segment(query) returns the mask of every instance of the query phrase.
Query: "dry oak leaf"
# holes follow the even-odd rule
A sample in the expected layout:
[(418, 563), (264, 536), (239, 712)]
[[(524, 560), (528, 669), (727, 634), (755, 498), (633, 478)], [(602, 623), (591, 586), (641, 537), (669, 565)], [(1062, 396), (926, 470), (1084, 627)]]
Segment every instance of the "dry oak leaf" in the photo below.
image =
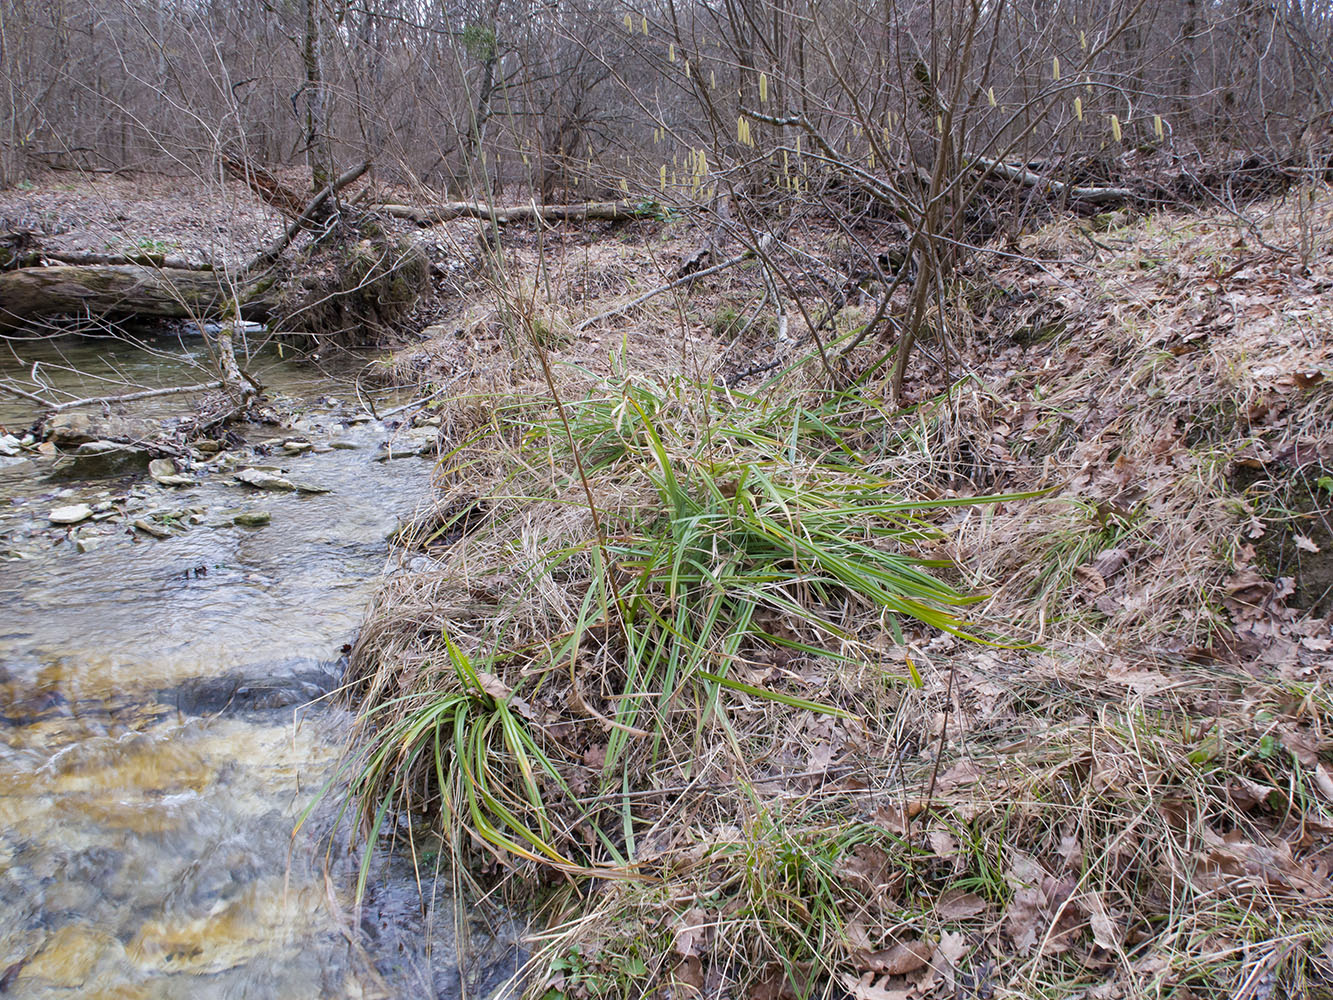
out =
[(975, 916), (985, 911), (987, 907), (986, 901), (978, 894), (955, 888), (948, 890), (941, 895), (934, 909), (934, 914), (942, 920), (960, 920)]
[(910, 942), (900, 942), (887, 949), (874, 952), (857, 954), (853, 958), (858, 970), (895, 976), (905, 975), (926, 966), (935, 950), (934, 945), (923, 940)]
[(1274, 787), (1259, 783), (1242, 775), (1232, 775), (1227, 785), (1228, 795), (1238, 808), (1247, 811), (1258, 805), (1266, 804), (1270, 796), (1277, 791)]
[(1016, 891), (1005, 913), (1003, 921), (1004, 930), (1018, 951), (1025, 955), (1032, 951), (1042, 927), (1042, 909), (1045, 902), (1045, 895), (1039, 888), (1022, 888)]
[(683, 957), (698, 955), (703, 952), (714, 930), (714, 922), (703, 908), (694, 907), (681, 914), (675, 928), (673, 946), (676, 953)]
[(939, 858), (950, 858), (958, 855), (959, 847), (957, 840), (947, 831), (933, 830), (926, 835), (931, 851)]
[(924, 808), (924, 804), (917, 799), (903, 807), (888, 805), (878, 807), (875, 812), (873, 818), (876, 825), (890, 833), (900, 836), (905, 836), (908, 831), (910, 820), (920, 813)]
[(1333, 802), (1333, 777), (1329, 773), (1322, 763), (1317, 763), (1314, 770), (1315, 784), (1322, 796), (1328, 801)]
[(1115, 919), (1114, 915), (1106, 909), (1104, 903), (1099, 899), (1095, 899), (1091, 907), (1090, 923), (1095, 943), (1100, 947), (1109, 951), (1115, 951), (1120, 947), (1123, 937), (1123, 931)]
[(963, 933), (952, 933), (947, 931), (942, 934), (931, 962), (937, 967), (946, 966), (952, 968), (958, 968), (969, 949)]
[(681, 995), (688, 996), (702, 994), (705, 980), (701, 959), (696, 955), (687, 955), (681, 959), (672, 973), (675, 985), (683, 990)]
[(909, 1000), (915, 993), (914, 989), (894, 989), (887, 986), (890, 976), (882, 976), (877, 985), (874, 972), (866, 972), (858, 979), (848, 974), (844, 974), (839, 978), (849, 995), (857, 1000)]

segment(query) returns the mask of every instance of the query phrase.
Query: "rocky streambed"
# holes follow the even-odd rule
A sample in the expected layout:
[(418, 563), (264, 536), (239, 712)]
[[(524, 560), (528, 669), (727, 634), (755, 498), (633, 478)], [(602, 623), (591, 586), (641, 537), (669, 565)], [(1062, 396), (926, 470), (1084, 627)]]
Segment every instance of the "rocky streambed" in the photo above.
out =
[[(26, 433), (34, 415), (20, 403), (0, 403), (0, 990), (23, 997), (273, 997), (450, 996), (462, 989), (457, 931), (469, 938), (480, 986), (505, 979), (517, 958), (514, 926), (455, 918), (450, 896), (401, 860), (383, 860), (359, 914), (350, 895), (357, 859), (346, 830), (330, 834), (339, 805), (334, 770), (350, 718), (330, 694), (341, 681), (343, 659), (380, 574), (395, 565), (388, 538), (429, 489), (434, 435), (428, 417), (379, 419), (366, 410), (348, 375), (321, 371), (276, 355), (261, 359), (272, 419), (187, 442), (125, 434), (127, 422), (169, 429), (180, 399), (63, 413), (47, 438)], [(103, 340), (22, 344), (3, 366), (44, 364), (53, 378), (152, 364), (158, 379), (184, 381), (195, 342), (112, 348)], [(335, 790), (294, 837), (295, 822), (332, 776)]]

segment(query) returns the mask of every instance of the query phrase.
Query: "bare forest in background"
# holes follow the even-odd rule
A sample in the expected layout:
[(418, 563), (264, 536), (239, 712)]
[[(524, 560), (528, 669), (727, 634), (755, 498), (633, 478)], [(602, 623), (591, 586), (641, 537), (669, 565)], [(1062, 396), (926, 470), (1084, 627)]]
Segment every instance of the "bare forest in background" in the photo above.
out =
[(627, 193), (664, 202), (703, 201), (720, 187), (743, 199), (801, 196), (850, 185), (888, 202), (911, 201), (902, 178), (946, 162), (1079, 160), (1073, 180), (1097, 179), (1098, 162), (1131, 147), (1164, 148), (1205, 158), (1238, 149), (1287, 163), (1328, 133), (1333, 97), (1333, 5), (1325, 0), (1094, 0), (885, 0), (723, 0), (713, 3), (509, 2), (442, 3), (322, 0), (3, 0), (0, 4), (0, 183), (11, 184), (38, 167), (218, 174), (228, 158), (271, 167), (304, 163), (318, 186), (348, 165), (373, 158), (379, 179), (470, 198), (485, 191), (530, 191), (546, 202)]

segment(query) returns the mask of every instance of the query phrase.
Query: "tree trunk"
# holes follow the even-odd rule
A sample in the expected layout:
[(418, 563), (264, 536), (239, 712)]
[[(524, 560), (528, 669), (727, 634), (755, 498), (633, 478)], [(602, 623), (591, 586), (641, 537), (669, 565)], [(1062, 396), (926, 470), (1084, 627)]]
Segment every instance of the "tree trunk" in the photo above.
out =
[(312, 177), (312, 191), (319, 192), (333, 180), (332, 151), (327, 119), (329, 112), (323, 70), (322, 43), (317, 0), (305, 0), (305, 22), (302, 54), (305, 72), (306, 154)]
[(277, 303), (265, 295), (268, 282), (256, 281), (235, 285), (221, 272), (127, 265), (88, 265), (74, 266), (29, 267), (0, 273), (0, 325), (15, 325), (36, 317), (63, 315), (151, 316), (170, 318), (194, 318), (234, 314), (248, 320), (265, 320)]

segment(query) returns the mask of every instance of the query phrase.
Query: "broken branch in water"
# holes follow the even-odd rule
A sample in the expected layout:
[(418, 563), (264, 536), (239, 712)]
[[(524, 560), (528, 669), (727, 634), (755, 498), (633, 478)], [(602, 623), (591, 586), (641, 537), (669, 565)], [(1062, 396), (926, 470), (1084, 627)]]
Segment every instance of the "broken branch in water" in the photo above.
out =
[(225, 383), (220, 380), (194, 385), (167, 387), (130, 393), (117, 396), (102, 396), (77, 399), (55, 404), (47, 404), (54, 413), (86, 405), (111, 405), (132, 402), (147, 399), (215, 390), (223, 388)]
[(52, 413), (56, 413), (82, 406), (93, 405), (112, 405), (133, 402), (148, 399), (216, 390), (224, 387), (224, 382), (219, 380), (210, 382), (192, 385), (167, 387), (133, 392), (120, 395), (89, 397), (57, 402), (0, 381), (0, 391), (40, 405)]

